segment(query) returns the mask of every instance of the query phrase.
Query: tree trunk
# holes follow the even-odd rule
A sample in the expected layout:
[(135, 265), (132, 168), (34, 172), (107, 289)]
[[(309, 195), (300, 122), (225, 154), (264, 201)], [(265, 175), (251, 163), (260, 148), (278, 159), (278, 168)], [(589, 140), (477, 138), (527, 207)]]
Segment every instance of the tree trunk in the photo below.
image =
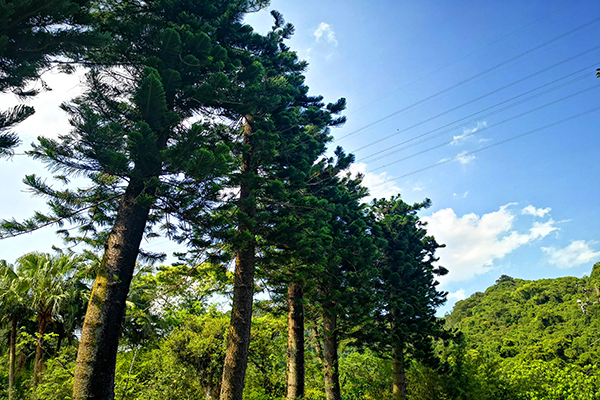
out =
[(36, 353), (34, 365), (34, 376), (33, 385), (38, 386), (41, 375), (43, 371), (43, 348), (44, 340), (43, 336), (45, 331), (46, 326), (50, 319), (51, 318), (44, 313), (41, 313), (38, 317), (38, 340), (36, 349)]
[(302, 286), (296, 283), (291, 283), (288, 289), (288, 304), (289, 308), (288, 319), (287, 365), (287, 389), (286, 400), (292, 400), (304, 398), (305, 386), (305, 369), (304, 336), (304, 317), (303, 296), (303, 290)]
[(323, 315), (324, 336), (323, 339), (324, 366), (325, 391), (327, 400), (341, 400), (341, 395), (339, 379), (339, 375), (338, 356), (337, 352), (338, 348), (337, 337), (337, 316), (328, 314), (328, 310), (324, 310)]
[(404, 363), (404, 357), (403, 346), (400, 344), (395, 344), (392, 351), (393, 363), (393, 396), (394, 400), (406, 400), (407, 391), (405, 370)]
[(17, 322), (17, 315), (13, 314), (11, 317), (11, 330), (9, 350), (9, 377), (8, 400), (14, 400), (16, 396), (15, 389), (15, 372), (16, 350), (16, 344)]
[(59, 329), (59, 333), (58, 335), (56, 348), (55, 352), (54, 357), (58, 357), (61, 348), (62, 342), (65, 336), (65, 331), (64, 324), (60, 323), (58, 323)]
[(118, 209), (116, 219), (110, 235), (97, 278), (94, 284), (88, 305), (77, 356), (73, 394), (73, 400), (92, 399), (112, 400), (114, 396), (114, 376), (118, 342), (126, 301), (140, 246), (150, 209), (136, 204), (136, 200), (144, 191), (152, 196), (154, 190), (145, 188), (143, 182), (132, 177)]
[(216, 384), (218, 385), (211, 385), (204, 388), (206, 400), (219, 400), (220, 392), (220, 384)]
[(220, 400), (242, 400), (248, 357), (250, 338), (253, 298), (255, 263), (255, 235), (248, 225), (252, 225), (256, 212), (256, 208), (253, 197), (254, 194), (250, 182), (246, 177), (255, 172), (252, 166), (251, 154), (252, 150), (252, 129), (250, 123), (250, 117), (246, 117), (246, 121), (244, 129), (244, 144), (251, 148), (244, 152), (241, 172), (242, 176), (238, 212), (240, 219), (238, 227), (238, 235), (243, 236), (250, 235), (251, 239), (247, 241), (242, 249), (236, 251), (236, 261), (234, 279), (233, 301), (226, 354), (224, 362), (222, 382), (221, 387)]
[(27, 359), (27, 357), (22, 347), (19, 352), (18, 358), (17, 361), (16, 372), (18, 372), (22, 371), (25, 367)]
[[(322, 356), (323, 355), (323, 351), (320, 339), (319, 338), (319, 334), (316, 326), (312, 326), (312, 338), (313, 344), (315, 347), (315, 351), (317, 359), (320, 365), (323, 366), (324, 364)], [(316, 321), (313, 323), (317, 323)]]

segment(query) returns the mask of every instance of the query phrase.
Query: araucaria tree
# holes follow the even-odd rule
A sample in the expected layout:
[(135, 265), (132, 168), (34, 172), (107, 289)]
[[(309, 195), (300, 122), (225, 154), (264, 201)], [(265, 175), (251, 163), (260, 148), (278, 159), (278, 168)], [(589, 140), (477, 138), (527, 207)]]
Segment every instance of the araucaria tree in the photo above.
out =
[(361, 183), (361, 179), (352, 179), (348, 177), (339, 180), (335, 178), (322, 188), (324, 197), (330, 205), (331, 209), (328, 225), (328, 230), (332, 239), (330, 245), (325, 248), (326, 259), (323, 264), (313, 299), (317, 301), (322, 320), (323, 332), (323, 352), (325, 391), (327, 400), (342, 400), (339, 376), (339, 368), (338, 349), (340, 341), (358, 321), (362, 320), (366, 312), (370, 311), (368, 285), (372, 275), (372, 264), (376, 251), (374, 240), (369, 234), (369, 226), (367, 222), (365, 206), (359, 201), (368, 193)]
[(265, 36), (255, 35), (248, 41), (238, 44), (246, 53), (242, 61), (244, 85), (240, 88), (236, 101), (226, 106), (232, 118), (239, 120), (242, 127), (240, 137), (234, 141), (239, 164), (232, 174), (229, 184), (238, 194), (220, 210), (220, 214), (235, 215), (232, 225), (222, 230), (221, 239), (230, 244), (235, 256), (235, 266), (232, 311), (221, 389), (221, 400), (242, 399), (250, 338), (255, 273), (257, 266), (265, 268), (264, 256), (275, 250), (291, 256), (290, 247), (297, 247), (299, 237), (289, 232), (291, 227), (284, 223), (290, 220), (290, 213), (302, 213), (307, 206), (306, 190), (313, 164), (325, 150), (325, 145), (329, 139), (327, 128), (342, 124), (346, 119), (333, 117), (345, 108), (345, 99), (325, 106), (321, 97), (308, 96), (308, 88), (304, 84), (303, 72), (307, 65), (283, 43), (293, 32), (293, 26), (285, 23), (280, 13), (272, 12), (275, 22), (272, 32)]
[(443, 267), (433, 264), (439, 259), (435, 257), (435, 251), (442, 246), (437, 243), (433, 237), (427, 235), (426, 227), (417, 215), (418, 211), (431, 205), (429, 200), (411, 205), (404, 203), (397, 195), (389, 200), (383, 199), (374, 201), (371, 206), (372, 217), (376, 222), (377, 228), (374, 232), (382, 239), (376, 264), (377, 277), (374, 281), (373, 296), (376, 302), (375, 313), (360, 331), (358, 336), (375, 348), (378, 353), (393, 359), (393, 392), (395, 400), (406, 399), (406, 387), (405, 368), (407, 355), (418, 360), (427, 360), (431, 355), (433, 339), (442, 335), (442, 328), (439, 321), (435, 316), (435, 309), (446, 301), (446, 292), (438, 291), (436, 276), (445, 275), (448, 271)]
[[(58, 190), (33, 175), (25, 179), (33, 191), (49, 198), (50, 215), (37, 214), (26, 222), (4, 221), (4, 236), (16, 235), (42, 226), (71, 222), (81, 227), (74, 237), (69, 229), (61, 231), (68, 241), (80, 241), (105, 249), (90, 299), (81, 338), (75, 374), (74, 398), (113, 398), (114, 365), (125, 302), (138, 255), (152, 256), (139, 248), (143, 235), (154, 236), (153, 227), (196, 248), (210, 247), (216, 239), (205, 234), (215, 225), (226, 221), (222, 218), (213, 219), (212, 209), (220, 203), (222, 186), (238, 187), (241, 195), (231, 203), (235, 208), (233, 230), (226, 225), (219, 230), (227, 233), (216, 238), (230, 243), (236, 257), (235, 291), (229, 344), (222, 388), (222, 398), (241, 398), (247, 354), (257, 248), (274, 242), (258, 243), (275, 224), (277, 211), (303, 199), (300, 190), (314, 161), (324, 152), (328, 138), (326, 128), (344, 122), (331, 116), (344, 108), (344, 101), (325, 106), (319, 97), (308, 97), (302, 72), (306, 65), (282, 43), (294, 29), (275, 13), (276, 23), (272, 33), (262, 37), (240, 22), (244, 13), (262, 8), (267, 2), (242, 0), (226, 2), (210, 1), (202, 2), (170, 1), (105, 3), (91, 23), (93, 29), (109, 33), (112, 39), (101, 54), (91, 54), (89, 60), (94, 66), (87, 75), (87, 92), (64, 108), (71, 116), (73, 131), (55, 140), (41, 138), (31, 154), (62, 174), (57, 178), (67, 185), (72, 174), (89, 178), (90, 187)], [(229, 175), (231, 155), (239, 154), (239, 165)], [(220, 117), (235, 124), (231, 128), (214, 122)], [(240, 137), (235, 137), (238, 121), (242, 127)]]
[[(224, 127), (217, 127), (203, 111), (218, 110), (241, 67), (235, 56), (236, 49), (225, 49), (232, 41), (250, 33), (240, 22), (242, 15), (258, 5), (248, 1), (218, 2), (157, 1), (107, 3), (95, 24), (97, 29), (111, 33), (113, 40), (96, 62), (98, 66), (88, 73), (86, 94), (65, 108), (70, 114), (74, 130), (56, 140), (40, 139), (32, 154), (48, 164), (52, 170), (64, 172), (63, 181), (73, 174), (86, 176), (92, 182), (88, 188), (56, 190), (34, 176), (26, 178), (32, 190), (50, 199), (51, 216), (38, 215), (22, 224), (12, 221), (4, 224), (5, 233), (14, 234), (47, 224), (66, 221), (81, 225), (80, 238), (93, 245), (104, 245), (105, 250), (93, 288), (81, 337), (75, 374), (74, 399), (112, 399), (114, 395), (114, 372), (119, 334), (127, 296), (142, 238), (158, 223), (169, 234), (176, 234), (178, 221), (182, 224), (190, 223), (190, 218), (198, 219), (207, 213), (220, 188), (215, 178), (224, 175), (229, 147), (220, 140)], [(204, 116), (205, 123), (191, 123), (189, 119), (196, 115)], [(166, 215), (174, 217), (167, 222)]]

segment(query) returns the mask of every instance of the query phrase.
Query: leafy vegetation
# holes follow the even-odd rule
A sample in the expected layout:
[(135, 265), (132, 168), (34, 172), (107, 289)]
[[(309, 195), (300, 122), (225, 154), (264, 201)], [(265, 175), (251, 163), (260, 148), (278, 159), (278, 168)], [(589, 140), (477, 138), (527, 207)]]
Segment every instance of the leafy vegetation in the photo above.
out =
[[(9, 399), (253, 399), (598, 399), (597, 359), (600, 264), (585, 279), (567, 278), (530, 282), (502, 276), (493, 287), (457, 304), (444, 329), (434, 310), (447, 299), (435, 279), (448, 271), (434, 263), (439, 245), (416, 214), (431, 202), (405, 204), (399, 195), (367, 204), (362, 178), (346, 172), (355, 158), (338, 148), (326, 157), (330, 128), (344, 124), (345, 99), (326, 104), (321, 96), (309, 96), (303, 73), (307, 66), (286, 44), (295, 29), (274, 11), (272, 31), (262, 36), (243, 23), (243, 15), (266, 7), (266, 0), (49, 1), (0, 1), (0, 90), (29, 95), (25, 85), (39, 79), (43, 69), (57, 66), (69, 72), (77, 62), (87, 66), (85, 94), (61, 106), (70, 116), (73, 129), (56, 139), (40, 138), (29, 153), (57, 174), (52, 184), (30, 174), (25, 181), (33, 193), (48, 199), (49, 213), (35, 213), (28, 221), (4, 220), (0, 225), (2, 239), (56, 225), (69, 247), (85, 246), (83, 253), (27, 254), (12, 264), (0, 262), (0, 341), (0, 384)], [(142, 240), (162, 235), (187, 246), (179, 265), (152, 267), (165, 256), (142, 250)], [(8, 155), (19, 138), (7, 130), (34, 113), (25, 105), (0, 113), (0, 156)], [(256, 290), (272, 295), (270, 300), (256, 301)]]

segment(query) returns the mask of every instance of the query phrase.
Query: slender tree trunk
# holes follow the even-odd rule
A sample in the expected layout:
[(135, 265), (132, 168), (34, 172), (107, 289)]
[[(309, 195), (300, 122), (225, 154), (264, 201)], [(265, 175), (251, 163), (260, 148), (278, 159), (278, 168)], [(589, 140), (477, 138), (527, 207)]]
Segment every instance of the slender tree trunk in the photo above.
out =
[[(77, 356), (73, 394), (73, 400), (92, 399), (112, 400), (114, 396), (114, 376), (119, 334), (130, 284), (150, 209), (139, 205), (135, 202), (145, 189), (143, 182), (132, 178), (121, 201), (115, 222), (110, 235), (98, 275), (94, 284), (88, 305)], [(146, 193), (153, 194), (152, 189), (146, 189)]]
[(213, 385), (205, 387), (204, 392), (205, 390), (205, 396), (206, 400), (219, 400), (220, 392), (220, 384), (216, 384), (218, 385)]
[(406, 380), (404, 361), (404, 357), (403, 346), (400, 344), (395, 344), (392, 351), (393, 363), (393, 396), (394, 400), (406, 400), (407, 393)]
[(18, 372), (22, 371), (25, 367), (27, 359), (27, 357), (24, 351), (23, 352), (23, 348), (21, 348), (19, 353), (17, 361), (16, 372)]
[(288, 290), (288, 304), (289, 308), (288, 319), (287, 368), (287, 389), (286, 400), (292, 400), (304, 398), (305, 390), (305, 367), (304, 324), (303, 290), (302, 286), (296, 283), (290, 283)]
[(58, 356), (60, 352), (61, 346), (63, 339), (63, 335), (61, 334), (58, 336), (56, 349), (55, 353), (55, 357), (57, 357)]
[(34, 365), (34, 378), (33, 385), (36, 386), (39, 384), (40, 377), (43, 371), (43, 346), (44, 342), (43, 337), (47, 323), (49, 322), (49, 317), (43, 313), (38, 316), (38, 340), (36, 349), (36, 353)]
[(248, 357), (250, 338), (253, 298), (255, 263), (255, 246), (254, 234), (250, 228), (256, 213), (256, 208), (253, 197), (253, 191), (250, 182), (246, 177), (254, 172), (252, 165), (252, 129), (250, 123), (250, 117), (246, 117), (244, 132), (244, 144), (250, 146), (243, 156), (241, 173), (242, 177), (238, 213), (240, 217), (238, 228), (238, 234), (243, 237), (249, 234), (252, 238), (245, 243), (243, 248), (236, 251), (236, 260), (234, 280), (233, 302), (228, 337), (228, 343), (224, 363), (220, 397), (221, 400), (242, 400)]
[(56, 358), (59, 354), (61, 347), (63, 339), (64, 339), (65, 333), (64, 325), (61, 323), (59, 323), (60, 329), (59, 334), (57, 340), (57, 344), (54, 357), (55, 356)]
[(321, 343), (321, 342), (319, 338), (319, 334), (316, 326), (312, 326), (312, 339), (314, 343), (317, 359), (320, 365), (324, 365), (323, 358), (322, 359), (323, 351)]
[(341, 400), (341, 393), (339, 380), (339, 376), (337, 332), (337, 316), (328, 314), (328, 310), (324, 310), (323, 315), (324, 336), (323, 339), (324, 366), (325, 391), (327, 400)]
[(17, 315), (13, 314), (11, 317), (11, 331), (9, 349), (9, 383), (8, 396), (9, 400), (14, 400), (16, 395), (15, 390), (15, 372), (16, 350), (16, 344), (17, 322)]

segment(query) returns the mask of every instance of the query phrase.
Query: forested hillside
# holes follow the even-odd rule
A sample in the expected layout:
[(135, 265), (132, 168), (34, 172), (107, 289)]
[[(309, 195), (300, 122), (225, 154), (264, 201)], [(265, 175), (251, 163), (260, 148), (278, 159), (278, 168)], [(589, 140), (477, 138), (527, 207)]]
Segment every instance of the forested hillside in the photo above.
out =
[(600, 262), (594, 266), (590, 277), (579, 278), (569, 277), (531, 281), (512, 278), (504, 275), (498, 279), (495, 285), (487, 289), (485, 293), (477, 292), (467, 299), (458, 302), (453, 311), (447, 318), (447, 326), (462, 331), (466, 337), (469, 348), (496, 353), (504, 359), (558, 361), (577, 364), (582, 366), (597, 362), (600, 333), (600, 305), (592, 304), (598, 301), (598, 284), (600, 284)]
[(462, 387), (449, 391), (459, 398), (590, 399), (600, 398), (600, 375), (597, 369), (600, 358), (600, 308), (599, 302), (600, 263), (596, 263), (589, 276), (581, 278), (569, 277), (528, 281), (503, 275), (484, 293), (478, 292), (456, 304), (452, 313), (446, 317), (446, 326), (458, 335), (453, 343), (440, 351), (448, 369), (449, 378)]

